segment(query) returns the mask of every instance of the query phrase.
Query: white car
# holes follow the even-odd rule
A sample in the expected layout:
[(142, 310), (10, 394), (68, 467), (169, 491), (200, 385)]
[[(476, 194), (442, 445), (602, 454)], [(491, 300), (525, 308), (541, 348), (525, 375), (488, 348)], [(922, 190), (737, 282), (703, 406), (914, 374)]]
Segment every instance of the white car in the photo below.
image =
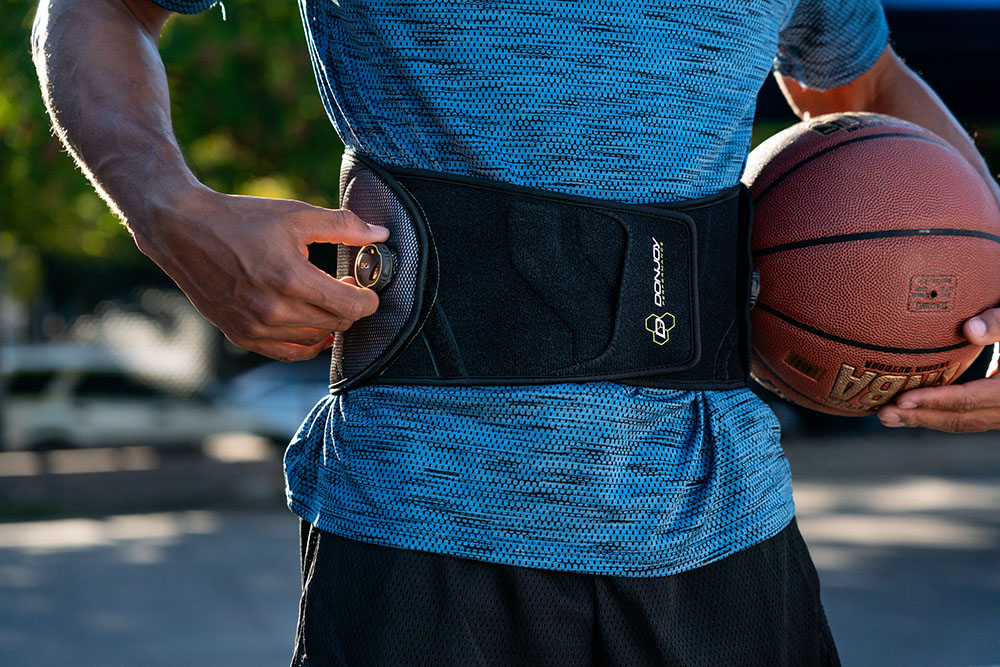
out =
[(245, 432), (276, 438), (263, 421), (248, 413), (228, 406), (215, 405), (202, 397), (172, 393), (123, 363), (111, 348), (74, 344), (48, 344), (4, 348), (0, 363), (2, 374), (2, 419), (3, 449), (28, 450), (136, 445), (165, 446), (197, 446), (212, 434)]
[(283, 437), (286, 443), (295, 433), (301, 423), (318, 401), (329, 394), (329, 378), (330, 360), (328, 355), (321, 355), (315, 359), (290, 363), (267, 362), (231, 379), (216, 395), (217, 403), (251, 413), (267, 424), (268, 430)]

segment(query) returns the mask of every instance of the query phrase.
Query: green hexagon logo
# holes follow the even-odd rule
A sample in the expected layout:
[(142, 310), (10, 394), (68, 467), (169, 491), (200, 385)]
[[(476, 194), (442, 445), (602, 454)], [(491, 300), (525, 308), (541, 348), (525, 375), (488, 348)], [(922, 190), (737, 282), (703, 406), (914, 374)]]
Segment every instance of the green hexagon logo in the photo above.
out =
[(667, 312), (660, 315), (652, 314), (645, 319), (645, 328), (653, 334), (654, 342), (659, 345), (662, 345), (669, 341), (669, 332), (675, 327), (676, 323), (675, 317), (671, 313)]

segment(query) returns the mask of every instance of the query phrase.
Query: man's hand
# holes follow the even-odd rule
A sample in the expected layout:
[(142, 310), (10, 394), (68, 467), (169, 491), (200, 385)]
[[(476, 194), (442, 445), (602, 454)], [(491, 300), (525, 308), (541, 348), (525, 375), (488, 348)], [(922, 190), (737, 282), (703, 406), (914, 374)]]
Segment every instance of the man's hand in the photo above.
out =
[[(991, 377), (960, 384), (941, 387), (916, 389), (899, 395), (895, 404), (883, 407), (877, 414), (884, 425), (890, 427), (922, 427), (951, 432), (967, 432), (1000, 429), (1000, 372)], [(975, 345), (985, 346), (1000, 341), (1000, 308), (987, 311), (965, 323), (963, 331), (966, 337)]]
[(373, 313), (379, 302), (374, 292), (353, 286), (351, 279), (336, 280), (307, 261), (309, 243), (343, 243), (358, 245), (386, 240), (389, 232), (384, 227), (370, 226), (348, 211), (323, 209), (295, 201), (224, 195), (200, 187), (157, 219), (135, 231), (136, 243), (178, 284), (198, 310), (236, 345), (283, 362), (312, 358), (332, 345), (331, 331), (344, 331), (357, 320)]

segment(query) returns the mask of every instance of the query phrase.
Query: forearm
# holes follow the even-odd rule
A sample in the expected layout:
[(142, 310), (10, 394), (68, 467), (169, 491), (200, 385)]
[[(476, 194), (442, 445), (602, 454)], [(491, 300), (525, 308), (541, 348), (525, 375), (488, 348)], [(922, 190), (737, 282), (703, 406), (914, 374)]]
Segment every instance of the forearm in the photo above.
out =
[(90, 0), (86, 2), (51, 0), (42, 2), (36, 16), (32, 39), (33, 55), (46, 105), (57, 134), (89, 179), (142, 245), (159, 212), (181, 198), (181, 194), (199, 185), (183, 158), (171, 126), (167, 80), (157, 47), (159, 30), (168, 13), (149, 5), (133, 4), (133, 9), (119, 0)]
[(877, 113), (887, 114), (907, 120), (930, 130), (944, 139), (960, 152), (976, 169), (991, 186), (995, 197), (1000, 201), (1000, 189), (993, 174), (967, 133), (933, 90), (909, 68), (901, 64), (899, 72), (887, 80), (882, 90), (875, 97), (865, 110)]
[(990, 185), (996, 198), (1000, 203), (1000, 187), (971, 139), (934, 91), (887, 47), (885, 51), (870, 71), (847, 85), (826, 91), (808, 90), (795, 81), (784, 77), (778, 77), (779, 84), (795, 113), (803, 118), (834, 112), (863, 111), (886, 114), (907, 120), (930, 130), (947, 141), (967, 159)]

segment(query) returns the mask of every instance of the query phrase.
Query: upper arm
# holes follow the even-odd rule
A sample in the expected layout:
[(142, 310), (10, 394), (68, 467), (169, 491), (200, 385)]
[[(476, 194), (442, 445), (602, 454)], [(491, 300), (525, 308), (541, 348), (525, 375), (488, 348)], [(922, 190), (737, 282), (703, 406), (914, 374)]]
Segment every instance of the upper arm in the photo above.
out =
[[(989, 184), (996, 198), (1000, 203), (1000, 189), (987, 165), (964, 129), (930, 87), (897, 57), (892, 49), (883, 42), (879, 44), (879, 55), (866, 65), (865, 58), (853, 60), (856, 71), (845, 70), (844, 80), (834, 86), (816, 85), (815, 79), (802, 75), (805, 69), (792, 67), (777, 67), (778, 83), (791, 107), (802, 119), (829, 113), (858, 111), (890, 115), (914, 123), (935, 133), (954, 147), (967, 159)], [(846, 34), (843, 38), (847, 44), (856, 43), (855, 35)], [(803, 2), (823, 3), (829, 0), (799, 0)]]
[(52, 0), (39, 3), (33, 24), (31, 38), (33, 54), (37, 63), (45, 60), (47, 50), (51, 45), (46, 46), (53, 30), (58, 31), (61, 24), (79, 27), (86, 24), (89, 29), (101, 30), (105, 32), (116, 30), (123, 26), (139, 27), (154, 43), (158, 41), (161, 27), (172, 12), (152, 0), (105, 0), (80, 2), (76, 0)]
[(135, 18), (150, 35), (157, 38), (164, 23), (172, 12), (158, 4), (152, 0), (120, 0), (123, 5), (128, 9)]
[(792, 77), (776, 73), (777, 82), (792, 110), (801, 118), (807, 119), (811, 117), (833, 112), (872, 110), (877, 106), (879, 97), (893, 82), (906, 74), (907, 68), (890, 47), (886, 46), (881, 55), (871, 68), (845, 84), (825, 90), (816, 89), (807, 87)]
[(203, 11), (217, 4), (220, 0), (117, 0), (127, 8), (148, 33), (157, 37), (165, 21), (172, 13), (191, 14)]
[(844, 110), (857, 107), (840, 107), (837, 100), (851, 100), (868, 93), (881, 71), (896, 59), (888, 47), (888, 28), (880, 0), (799, 0), (779, 32), (775, 64), (777, 79), (796, 113), (818, 114), (817, 109)]

